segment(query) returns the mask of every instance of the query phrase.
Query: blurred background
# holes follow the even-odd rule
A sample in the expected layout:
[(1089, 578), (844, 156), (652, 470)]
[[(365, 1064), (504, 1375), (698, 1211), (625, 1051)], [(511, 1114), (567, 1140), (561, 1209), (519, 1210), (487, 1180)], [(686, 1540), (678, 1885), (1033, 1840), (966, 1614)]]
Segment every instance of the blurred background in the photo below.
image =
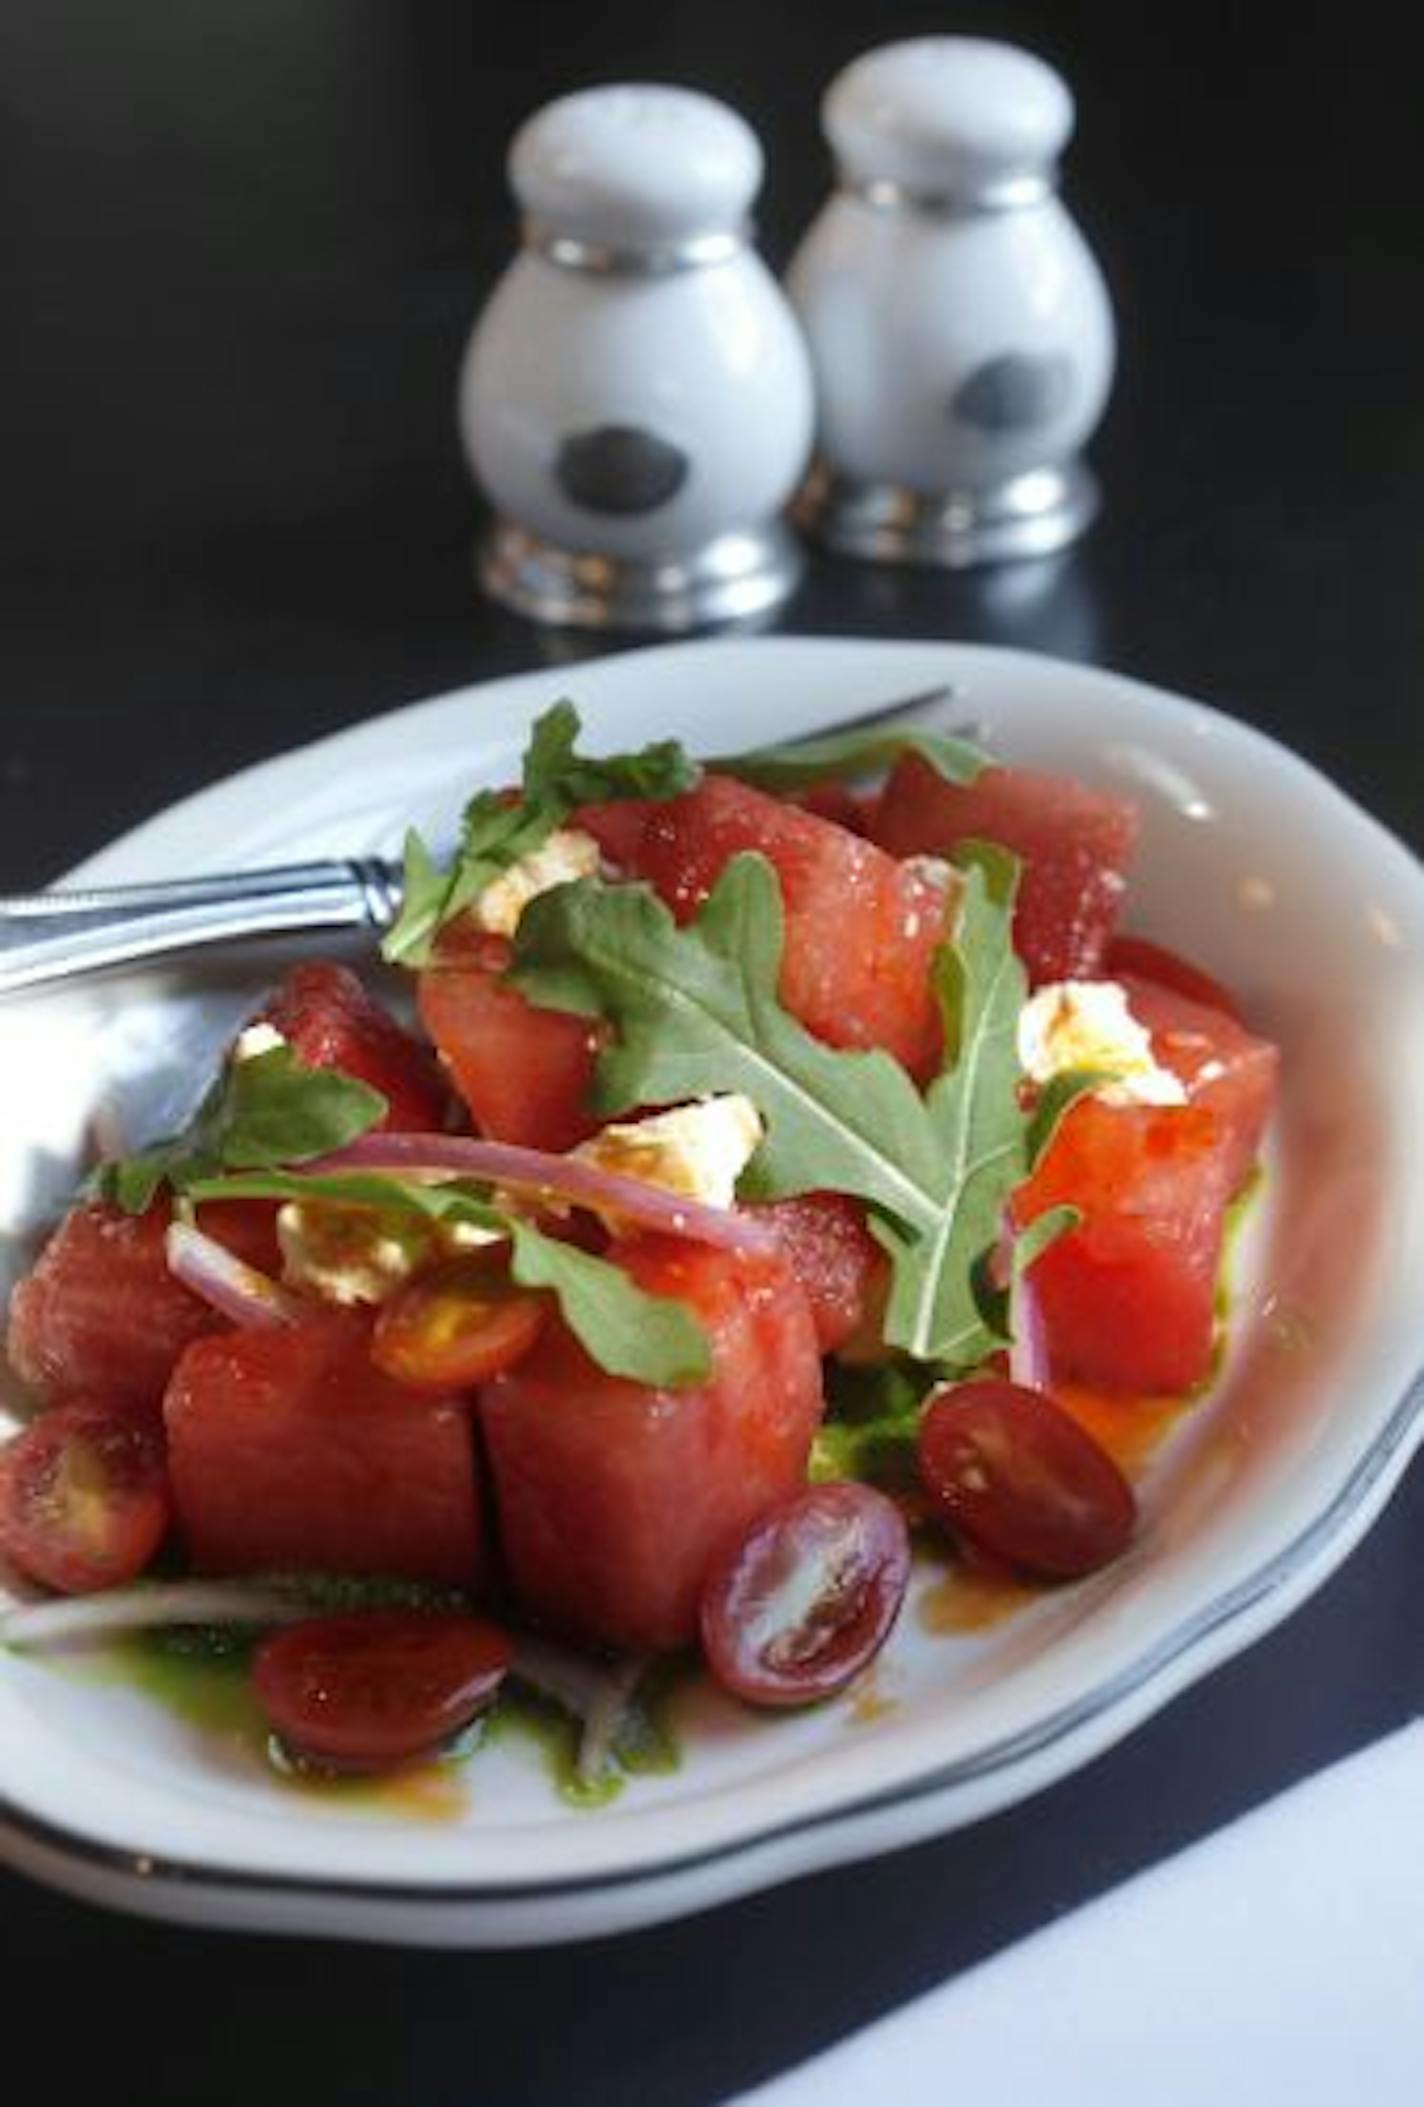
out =
[[(202, 0), (133, 9), (105, 0), (8, 0), (0, 15), (0, 594), (0, 692), (6, 725), (0, 785), (0, 885), (46, 878), (169, 795), (349, 719), (562, 649), (476, 599), (468, 561), (477, 508), (455, 446), (451, 392), (464, 338), (514, 239), (501, 163), (511, 131), (536, 104), (573, 86), (622, 76), (682, 80), (729, 99), (758, 128), (768, 153), (762, 243), (780, 267), (827, 187), (817, 99), (846, 59), (886, 37), (947, 28), (1019, 39), (1065, 70), (1080, 104), (1065, 193), (1106, 267), (1123, 337), (1115, 402), (1095, 450), (1108, 498), (1104, 520), (1067, 566), (1014, 568), (953, 580), (821, 561), (781, 626), (991, 637), (1103, 661), (1241, 709), (1306, 746), (1399, 825), (1407, 818), (1353, 670), (1352, 637), (1369, 625), (1373, 663), (1416, 683), (1423, 635), (1418, 491), (1424, 483), (1419, 234), (1409, 162), (1415, 75), (1399, 43), (1361, 11), (1296, 9), (1287, 35), (1267, 8), (839, 0), (559, 6), (538, 0)], [(1296, 710), (1300, 665), (1339, 692), (1340, 720)]]

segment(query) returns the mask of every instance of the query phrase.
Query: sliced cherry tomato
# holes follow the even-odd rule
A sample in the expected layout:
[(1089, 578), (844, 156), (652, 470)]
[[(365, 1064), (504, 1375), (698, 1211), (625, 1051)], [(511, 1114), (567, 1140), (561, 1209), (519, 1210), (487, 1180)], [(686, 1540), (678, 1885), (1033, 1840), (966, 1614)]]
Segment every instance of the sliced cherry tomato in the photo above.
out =
[(472, 1254), (443, 1261), (419, 1274), (382, 1306), (372, 1340), (371, 1357), (383, 1372), (412, 1387), (446, 1392), (485, 1382), (515, 1364), (530, 1349), (543, 1324), (547, 1308), (543, 1298), (512, 1283), (504, 1256)]
[(1240, 1024), (1244, 1021), (1239, 1005), (1229, 991), (1201, 968), (1168, 948), (1129, 933), (1113, 937), (1106, 954), (1102, 971), (1111, 978), (1131, 973), (1225, 1014)]
[(167, 1532), (171, 1513), (163, 1435), (151, 1412), (82, 1397), (45, 1412), (0, 1450), (0, 1550), (31, 1578), (64, 1593), (86, 1593), (126, 1583), (143, 1571)]
[(708, 1663), (720, 1684), (750, 1703), (778, 1708), (805, 1704), (842, 1690), (879, 1650), (897, 1617), (908, 1581), (910, 1558), (908, 1531), (898, 1508), (884, 1495), (860, 1484), (836, 1483), (811, 1488), (771, 1508), (712, 1570), (701, 1601), (701, 1633)]
[(254, 1692), (274, 1732), (293, 1754), (328, 1770), (358, 1773), (388, 1769), (434, 1752), (473, 1720), (493, 1700), (513, 1656), (511, 1641), (497, 1625), (455, 1612), (371, 1611), (302, 1621), (274, 1633), (258, 1648), (253, 1671)]
[(921, 1424), (918, 1449), (920, 1474), (942, 1517), (974, 1545), (1027, 1571), (1054, 1577), (1080, 1576), (1109, 1562), (1124, 1550), (1136, 1525), (1136, 1503), (1131, 1487), (1109, 1455), (1044, 1393), (1005, 1381), (985, 1380), (951, 1386), (932, 1400)]

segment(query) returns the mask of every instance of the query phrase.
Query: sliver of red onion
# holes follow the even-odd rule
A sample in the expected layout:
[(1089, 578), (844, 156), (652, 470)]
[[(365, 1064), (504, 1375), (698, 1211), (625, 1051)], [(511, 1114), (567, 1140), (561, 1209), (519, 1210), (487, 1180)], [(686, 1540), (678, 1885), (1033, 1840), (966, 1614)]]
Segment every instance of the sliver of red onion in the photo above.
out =
[(1009, 1312), (1011, 1335), (1009, 1358), (1009, 1380), (1026, 1388), (1048, 1390), (1051, 1385), (1051, 1371), (1041, 1306), (1031, 1264), (1014, 1277), (1013, 1260), (1015, 1239), (1018, 1229), (1007, 1209), (989, 1268), (992, 1279), (1000, 1288), (1012, 1285)]
[(1009, 1358), (1009, 1378), (1013, 1382), (1029, 1389), (1046, 1390), (1050, 1389), (1050, 1367), (1041, 1305), (1031, 1265), (1020, 1274), (1013, 1294), (1011, 1316), (1013, 1332)]
[(564, 1200), (597, 1213), (653, 1230), (733, 1250), (767, 1250), (772, 1242), (767, 1228), (734, 1209), (707, 1206), (641, 1180), (603, 1170), (586, 1160), (512, 1145), (443, 1134), (377, 1133), (363, 1137), (347, 1147), (302, 1166), (303, 1172), (319, 1175), (358, 1171), (467, 1177)]
[(296, 1323), (304, 1313), (304, 1304), (265, 1273), (239, 1259), (218, 1242), (187, 1222), (175, 1220), (167, 1227), (166, 1256), (169, 1269), (180, 1282), (239, 1327), (272, 1327)]

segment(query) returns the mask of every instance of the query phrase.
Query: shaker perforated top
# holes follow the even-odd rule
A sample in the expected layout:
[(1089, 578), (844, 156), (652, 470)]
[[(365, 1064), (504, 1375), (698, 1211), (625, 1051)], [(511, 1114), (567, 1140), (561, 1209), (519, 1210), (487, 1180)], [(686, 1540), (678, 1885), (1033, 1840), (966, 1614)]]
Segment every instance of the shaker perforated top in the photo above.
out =
[(1010, 203), (1023, 191), (1040, 192), (1073, 129), (1074, 104), (1065, 82), (1049, 65), (1017, 47), (989, 40), (945, 36), (915, 39), (881, 47), (856, 60), (833, 81), (822, 106), (825, 129), (845, 178), (858, 185), (889, 184), (912, 195), (968, 204)]
[(508, 162), (510, 182), (524, 211), (553, 234), (602, 247), (636, 249), (686, 241), (690, 238), (740, 229), (761, 180), (763, 161), (756, 135), (738, 114), (709, 96), (681, 88), (652, 84), (599, 87), (564, 97), (540, 109), (515, 136)]

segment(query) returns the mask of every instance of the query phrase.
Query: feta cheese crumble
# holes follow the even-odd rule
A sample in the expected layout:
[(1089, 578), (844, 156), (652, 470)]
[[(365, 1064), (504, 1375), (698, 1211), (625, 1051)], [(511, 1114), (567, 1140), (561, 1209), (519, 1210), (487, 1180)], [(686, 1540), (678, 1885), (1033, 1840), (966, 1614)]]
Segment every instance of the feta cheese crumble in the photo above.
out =
[(543, 845), (517, 861), (484, 888), (472, 906), (474, 923), (487, 934), (513, 938), (524, 909), (535, 897), (561, 884), (598, 873), (601, 852), (595, 839), (578, 828), (557, 828)]
[(288, 1044), (284, 1035), (273, 1026), (265, 1022), (258, 1022), (247, 1027), (239, 1034), (232, 1047), (231, 1058), (234, 1062), (242, 1062), (275, 1050)]
[(610, 1124), (574, 1151), (574, 1155), (605, 1170), (638, 1179), (705, 1205), (730, 1208), (734, 1204), (737, 1180), (760, 1144), (764, 1126), (753, 1102), (740, 1092), (718, 1095), (629, 1122)]
[(1188, 1101), (1181, 1079), (1155, 1061), (1150, 1034), (1130, 1012), (1126, 990), (1116, 982), (1065, 981), (1040, 987), (1020, 1012), (1016, 1038), (1020, 1063), (1028, 1077), (1042, 1085), (1066, 1070), (1103, 1070), (1113, 1078), (1094, 1093), (1110, 1105), (1181, 1106)]

